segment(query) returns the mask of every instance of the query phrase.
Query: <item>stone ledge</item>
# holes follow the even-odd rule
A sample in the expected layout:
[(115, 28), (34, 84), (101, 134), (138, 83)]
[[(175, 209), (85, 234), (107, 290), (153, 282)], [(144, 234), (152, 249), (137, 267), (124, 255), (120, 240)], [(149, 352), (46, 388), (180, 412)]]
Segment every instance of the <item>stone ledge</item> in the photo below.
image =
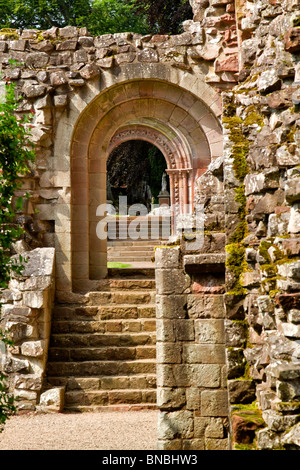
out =
[(209, 254), (185, 255), (184, 254), (183, 260), (183, 264), (186, 270), (190, 272), (225, 272), (225, 263), (226, 257), (225, 253), (207, 253)]

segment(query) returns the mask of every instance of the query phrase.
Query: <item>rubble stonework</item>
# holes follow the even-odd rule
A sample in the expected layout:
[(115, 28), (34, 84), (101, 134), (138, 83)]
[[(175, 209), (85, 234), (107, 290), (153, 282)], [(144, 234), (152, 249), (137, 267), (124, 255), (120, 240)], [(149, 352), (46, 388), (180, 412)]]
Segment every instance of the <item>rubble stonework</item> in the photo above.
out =
[[(99, 278), (105, 276), (106, 244), (96, 239), (96, 208), (106, 195), (104, 156), (120, 143), (135, 138), (148, 140), (162, 150), (167, 159), (173, 202), (194, 202), (194, 208), (204, 207), (203, 245), (184, 238), (156, 250), (157, 369), (159, 420), (158, 447), (165, 450), (187, 449), (299, 449), (300, 393), (300, 294), (300, 236), (299, 140), (300, 136), (300, 69), (299, 0), (268, 0), (241, 2), (230, 0), (191, 0), (195, 20), (184, 22), (184, 33), (176, 36), (123, 33), (93, 38), (85, 28), (64, 27), (47, 30), (0, 30), (0, 63), (5, 79), (15, 82), (17, 93), (23, 97), (18, 112), (35, 114), (31, 130), (38, 158), (30, 176), (24, 180), (24, 189), (31, 194), (20, 220), (25, 230), (24, 245), (29, 250), (55, 247), (56, 267), (56, 300), (76, 305), (77, 291), (85, 293), (99, 288)], [(61, 404), (52, 402), (63, 394), (61, 390), (49, 391), (39, 400), (41, 381), (49, 336), (34, 328), (41, 312), (50, 312), (42, 303), (39, 283), (25, 290), (26, 277), (13, 280), (10, 289), (4, 296), (2, 315), (18, 336), (15, 350), (9, 351), (4, 369), (19, 381), (16, 385), (25, 408), (33, 409), (40, 403), (58, 410)], [(8, 315), (18, 316), (16, 324)], [(50, 283), (41, 288), (50, 289)]]
[(1, 303), (1, 329), (6, 332), (14, 345), (8, 347), (7, 353), (2, 357), (2, 370), (10, 378), (9, 391), (14, 395), (16, 405), (19, 411), (34, 411), (39, 402), (44, 383), (44, 377), (47, 361), (51, 324), (52, 310), (54, 302), (55, 288), (55, 248), (38, 248), (28, 252), (21, 252), (24, 259), (24, 268), (21, 274), (13, 274), (9, 287), (2, 292)]
[[(278, 2), (247, 2), (244, 8), (244, 17), (241, 21), (241, 38), (245, 38), (239, 51), (241, 64), (241, 83), (223, 97), (224, 157), (224, 174), (225, 194), (235, 192), (235, 199), (226, 199), (226, 234), (227, 268), (225, 301), (229, 399), (232, 416), (232, 433), (235, 443), (242, 445), (256, 444), (259, 449), (299, 449), (297, 438), (299, 416), (299, 338), (297, 314), (299, 308), (298, 295), (299, 226), (298, 213), (299, 192), (298, 188), (300, 156), (299, 149), (299, 89), (298, 64), (299, 40), (297, 22), (300, 4), (296, 1)], [(251, 421), (256, 422), (251, 440), (245, 430)], [(234, 328), (235, 334), (233, 343), (230, 333)]]

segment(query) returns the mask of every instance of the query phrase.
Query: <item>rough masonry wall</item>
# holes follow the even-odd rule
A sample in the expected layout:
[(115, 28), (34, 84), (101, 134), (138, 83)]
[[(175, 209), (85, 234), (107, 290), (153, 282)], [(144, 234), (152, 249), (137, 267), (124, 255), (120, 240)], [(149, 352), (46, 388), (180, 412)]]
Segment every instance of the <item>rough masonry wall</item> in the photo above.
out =
[(300, 40), (299, 15), (299, 1), (271, 1), (263, 0), (259, 2), (247, 2), (243, 7), (243, 17), (241, 21), (241, 37), (243, 41), (240, 48), (241, 82), (232, 92), (223, 94), (224, 158), (224, 171), (226, 214), (226, 235), (227, 267), (225, 300), (229, 398), (232, 416), (231, 422), (234, 442), (243, 448), (256, 444), (259, 449), (299, 449), (300, 390), (299, 371), (299, 285), (299, 196), (300, 133), (299, 64)]
[(42, 393), (44, 384), (44, 376), (47, 362), (53, 304), (55, 295), (55, 250), (51, 248), (38, 248), (29, 252), (22, 251), (22, 255), (25, 261), (21, 275), (14, 274), (7, 289), (1, 292), (1, 316), (0, 327), (2, 331), (6, 331), (13, 343), (0, 358), (2, 363), (2, 370), (9, 378), (9, 392), (14, 395), (16, 408), (20, 411), (35, 411), (37, 404), (43, 405)]

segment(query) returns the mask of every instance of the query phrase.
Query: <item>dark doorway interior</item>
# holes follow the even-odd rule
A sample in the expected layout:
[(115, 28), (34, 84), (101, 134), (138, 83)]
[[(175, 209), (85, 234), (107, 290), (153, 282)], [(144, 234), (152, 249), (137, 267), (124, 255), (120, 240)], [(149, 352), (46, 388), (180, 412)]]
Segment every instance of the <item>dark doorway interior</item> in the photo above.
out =
[(107, 199), (111, 201), (116, 209), (118, 206), (119, 196), (127, 196), (128, 205), (139, 204), (145, 205), (150, 212), (153, 201), (156, 205), (159, 202), (157, 198), (162, 186), (162, 176), (167, 168), (166, 160), (160, 150), (153, 145), (147, 142), (139, 140), (133, 140), (120, 144), (110, 155), (107, 162)]

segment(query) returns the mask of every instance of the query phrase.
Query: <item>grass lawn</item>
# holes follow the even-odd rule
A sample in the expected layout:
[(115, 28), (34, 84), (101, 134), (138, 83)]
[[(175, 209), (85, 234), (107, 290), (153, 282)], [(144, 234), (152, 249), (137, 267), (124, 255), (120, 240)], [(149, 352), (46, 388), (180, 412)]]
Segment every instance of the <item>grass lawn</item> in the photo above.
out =
[(110, 269), (123, 269), (132, 267), (132, 265), (131, 264), (127, 264), (115, 262), (108, 262), (107, 267)]

